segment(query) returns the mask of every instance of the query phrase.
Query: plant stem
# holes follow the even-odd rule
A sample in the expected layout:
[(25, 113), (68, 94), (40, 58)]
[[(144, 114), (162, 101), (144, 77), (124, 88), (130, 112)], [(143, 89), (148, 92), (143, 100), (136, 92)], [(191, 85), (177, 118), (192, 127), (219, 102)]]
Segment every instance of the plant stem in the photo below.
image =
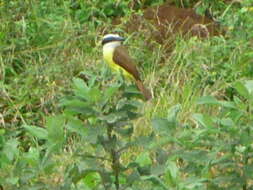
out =
[[(114, 185), (115, 183), (116, 190), (119, 190), (119, 164), (120, 166), (119, 161), (119, 157), (117, 152), (116, 149), (114, 142), (113, 143), (113, 145), (110, 151), (112, 162), (111, 168), (113, 169), (114, 177), (115, 175), (115, 180)], [(107, 131), (108, 138), (110, 142), (115, 141), (114, 137), (117, 138), (114, 136), (113, 138), (112, 133), (113, 126), (108, 126)]]

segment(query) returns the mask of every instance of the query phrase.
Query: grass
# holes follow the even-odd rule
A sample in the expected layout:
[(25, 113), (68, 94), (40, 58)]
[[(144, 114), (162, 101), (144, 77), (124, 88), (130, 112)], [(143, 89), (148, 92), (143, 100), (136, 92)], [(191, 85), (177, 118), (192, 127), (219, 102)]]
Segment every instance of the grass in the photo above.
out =
[[(42, 140), (38, 140), (27, 133), (23, 128), (24, 124), (45, 127), (48, 116), (57, 115), (62, 112), (59, 103), (60, 99), (72, 93), (72, 81), (74, 77), (90, 78), (84, 72), (99, 73), (103, 66), (102, 57), (101, 37), (107, 30), (111, 33), (120, 31), (123, 35), (129, 37), (126, 44), (131, 54), (137, 61), (143, 79), (148, 88), (152, 90), (154, 97), (152, 101), (145, 103), (140, 111), (144, 115), (133, 122), (135, 129), (134, 136), (146, 135), (152, 133), (151, 121), (155, 118), (166, 118), (171, 107), (180, 103), (181, 107), (178, 117), (179, 128), (175, 131), (175, 136), (187, 140), (186, 134), (195, 134), (201, 128), (197, 121), (192, 118), (194, 113), (203, 113), (217, 117), (221, 115), (220, 108), (208, 106), (199, 106), (197, 100), (203, 96), (213, 96), (220, 100), (226, 100), (233, 101), (234, 96), (242, 97), (233, 86), (235, 82), (248, 80), (252, 79), (253, 74), (252, 59), (253, 55), (252, 38), (252, 12), (246, 11), (250, 4), (246, 2), (222, 12), (218, 12), (224, 20), (221, 24), (230, 26), (227, 36), (214, 37), (202, 40), (196, 38), (184, 39), (180, 36), (175, 39), (175, 47), (168, 57), (163, 46), (154, 43), (153, 49), (148, 48), (145, 34), (141, 31), (131, 34), (124, 33), (122, 25), (115, 29), (111, 24), (109, 15), (110, 11), (106, 9), (102, 16), (98, 14), (95, 5), (82, 3), (78, 1), (22, 1), (11, 1), (0, 4), (0, 127), (0, 149), (3, 153), (0, 165), (0, 185), (3, 184), (5, 190), (12, 189), (20, 185), (25, 189), (30, 185), (38, 183), (47, 184), (44, 189), (59, 188), (64, 179), (64, 172), (71, 170), (67, 167), (82, 160), (74, 153), (83, 151), (83, 141), (77, 137), (69, 137), (64, 149), (50, 158), (51, 162), (48, 166), (43, 164), (47, 158), (41, 157), (45, 148)], [(130, 162), (133, 156), (138, 155), (140, 149), (132, 149), (123, 156), (124, 163)], [(166, 144), (164, 150), (172, 153), (171, 147), (182, 150), (173, 144)], [(124, 4), (122, 9), (126, 20), (131, 12)], [(177, 165), (182, 168), (180, 178), (182, 182), (190, 172), (183, 173), (183, 166)], [(40, 171), (34, 177), (28, 168)], [(73, 8), (72, 2), (80, 3), (81, 8)], [(86, 9), (93, 13), (88, 17), (82, 12)], [(82, 182), (77, 189), (87, 188)], [(211, 168), (216, 173), (222, 173), (217, 169)], [(249, 113), (244, 120), (250, 120)], [(25, 160), (19, 163), (18, 159)], [(43, 169), (37, 168), (40, 164)], [(250, 182), (246, 186), (250, 188)], [(107, 80), (101, 82), (106, 84)], [(17, 171), (20, 167), (23, 170)], [(139, 186), (144, 187), (140, 182)], [(247, 189), (244, 185), (243, 190)]]

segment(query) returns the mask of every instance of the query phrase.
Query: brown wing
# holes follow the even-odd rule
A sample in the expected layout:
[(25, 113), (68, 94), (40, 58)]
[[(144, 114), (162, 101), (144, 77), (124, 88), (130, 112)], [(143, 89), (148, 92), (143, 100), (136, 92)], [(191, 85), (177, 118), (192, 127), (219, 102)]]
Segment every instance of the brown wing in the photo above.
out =
[(113, 61), (117, 64), (123, 68), (132, 75), (136, 80), (140, 80), (140, 79), (139, 73), (133, 61), (129, 55), (128, 52), (123, 45), (116, 47), (113, 54)]

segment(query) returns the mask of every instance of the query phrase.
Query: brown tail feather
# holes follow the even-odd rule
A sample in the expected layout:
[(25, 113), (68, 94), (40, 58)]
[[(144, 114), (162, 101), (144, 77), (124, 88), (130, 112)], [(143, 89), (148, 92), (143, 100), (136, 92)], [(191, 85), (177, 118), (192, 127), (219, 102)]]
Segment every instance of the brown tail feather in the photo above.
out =
[(147, 89), (145, 88), (141, 80), (136, 80), (136, 84), (138, 88), (142, 93), (146, 100), (150, 100), (152, 97), (151, 92)]

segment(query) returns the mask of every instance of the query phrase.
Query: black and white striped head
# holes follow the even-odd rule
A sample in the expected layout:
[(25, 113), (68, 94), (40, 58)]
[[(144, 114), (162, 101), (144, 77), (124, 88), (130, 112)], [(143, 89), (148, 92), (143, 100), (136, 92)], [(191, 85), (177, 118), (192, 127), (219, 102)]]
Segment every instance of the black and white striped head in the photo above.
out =
[(102, 42), (103, 47), (104, 45), (109, 43), (114, 42), (121, 44), (121, 42), (125, 40), (125, 39), (117, 34), (108, 34), (104, 36)]

